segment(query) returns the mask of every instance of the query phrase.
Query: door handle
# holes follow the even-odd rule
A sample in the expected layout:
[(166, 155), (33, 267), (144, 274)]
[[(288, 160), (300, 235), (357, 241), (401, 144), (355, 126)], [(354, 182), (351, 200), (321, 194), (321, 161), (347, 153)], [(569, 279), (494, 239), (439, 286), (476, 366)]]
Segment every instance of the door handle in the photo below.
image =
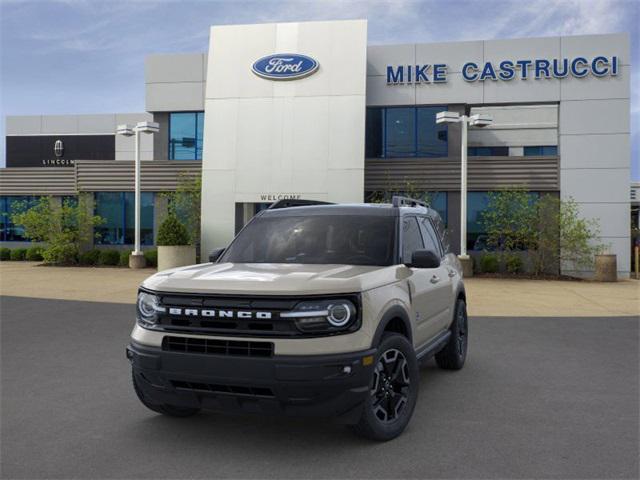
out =
[(434, 284), (439, 282), (440, 280), (440, 279), (437, 275), (433, 275), (430, 280), (430, 283)]
[(448, 275), (451, 279), (453, 277), (458, 273), (454, 270), (449, 270)]

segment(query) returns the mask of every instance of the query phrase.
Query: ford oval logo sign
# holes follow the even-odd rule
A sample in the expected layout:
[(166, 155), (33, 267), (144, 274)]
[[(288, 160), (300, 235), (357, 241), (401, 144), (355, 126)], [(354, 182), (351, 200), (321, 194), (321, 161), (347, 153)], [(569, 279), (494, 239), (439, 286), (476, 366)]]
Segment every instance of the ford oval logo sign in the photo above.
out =
[(253, 73), (265, 79), (278, 80), (292, 80), (306, 77), (316, 72), (319, 66), (318, 62), (312, 58), (305, 55), (297, 54), (275, 54), (260, 58), (253, 64), (252, 69)]

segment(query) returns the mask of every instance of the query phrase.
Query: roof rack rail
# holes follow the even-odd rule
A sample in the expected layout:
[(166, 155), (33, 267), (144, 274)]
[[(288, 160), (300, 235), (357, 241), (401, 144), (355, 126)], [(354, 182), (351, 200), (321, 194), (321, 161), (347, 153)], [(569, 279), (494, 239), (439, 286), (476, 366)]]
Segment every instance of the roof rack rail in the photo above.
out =
[(268, 209), (278, 209), (294, 207), (302, 206), (323, 205), (332, 205), (332, 202), (321, 201), (301, 199), (282, 199), (275, 202), (268, 207)]
[(406, 206), (411, 207), (421, 206), (425, 208), (429, 208), (429, 205), (425, 201), (421, 200), (414, 199), (409, 197), (393, 195), (392, 200), (392, 206), (397, 208), (398, 207)]

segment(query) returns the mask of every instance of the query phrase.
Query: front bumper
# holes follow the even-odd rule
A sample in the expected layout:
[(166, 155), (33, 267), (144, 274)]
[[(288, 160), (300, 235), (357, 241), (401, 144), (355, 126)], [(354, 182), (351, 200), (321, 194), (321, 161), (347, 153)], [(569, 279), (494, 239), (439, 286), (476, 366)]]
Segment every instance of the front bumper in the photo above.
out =
[(127, 356), (130, 360), (137, 383), (144, 396), (152, 403), (230, 412), (333, 417), (344, 423), (355, 423), (360, 416), (362, 403), (368, 394), (373, 362), (365, 366), (362, 359), (375, 354), (375, 349), (347, 354), (315, 355), (303, 356), (277, 355), (268, 358), (186, 353), (169, 351), (132, 342), (127, 348)]

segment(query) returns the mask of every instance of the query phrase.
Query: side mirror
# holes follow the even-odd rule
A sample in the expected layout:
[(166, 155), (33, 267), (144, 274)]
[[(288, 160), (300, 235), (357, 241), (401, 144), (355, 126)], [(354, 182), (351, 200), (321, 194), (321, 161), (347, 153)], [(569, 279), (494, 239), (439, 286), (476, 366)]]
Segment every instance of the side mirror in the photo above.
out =
[(436, 253), (431, 250), (417, 250), (413, 252), (412, 257), (411, 264), (406, 266), (414, 268), (435, 268), (439, 267), (441, 263), (441, 259)]
[(226, 248), (217, 248), (219, 249), (214, 249), (209, 255), (209, 262), (213, 263), (217, 262), (217, 261), (224, 252)]

